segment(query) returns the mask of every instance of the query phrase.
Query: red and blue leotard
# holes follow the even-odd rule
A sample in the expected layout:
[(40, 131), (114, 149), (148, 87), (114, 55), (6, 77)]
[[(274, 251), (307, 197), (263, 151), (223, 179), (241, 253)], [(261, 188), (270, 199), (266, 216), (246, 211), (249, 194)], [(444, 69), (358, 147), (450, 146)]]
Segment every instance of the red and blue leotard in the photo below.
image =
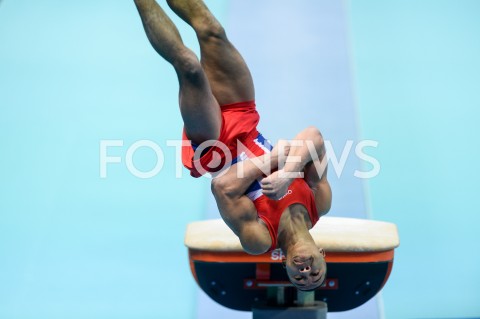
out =
[[(271, 151), (272, 145), (256, 130), (260, 118), (254, 101), (249, 101), (221, 106), (222, 117), (223, 121), (219, 138), (217, 143), (223, 143), (228, 149), (232, 156), (232, 164), (246, 159), (250, 157), (260, 156)], [(279, 200), (274, 200), (263, 195), (260, 183), (261, 177), (250, 185), (245, 194), (252, 200), (256, 208), (258, 216), (267, 226), (272, 242), (271, 251), (277, 247), (277, 236), (280, 217), (287, 207), (293, 204), (301, 204), (306, 208), (309, 214), (312, 226), (318, 222), (319, 218), (314, 199), (313, 192), (303, 179), (295, 179), (289, 187), (287, 193)], [(212, 145), (199, 159), (195, 160), (193, 146), (182, 146), (182, 163), (188, 169), (193, 177), (199, 177), (208, 172), (214, 173), (226, 165), (227, 157), (219, 147)], [(183, 131), (183, 140), (188, 141), (185, 131)]]

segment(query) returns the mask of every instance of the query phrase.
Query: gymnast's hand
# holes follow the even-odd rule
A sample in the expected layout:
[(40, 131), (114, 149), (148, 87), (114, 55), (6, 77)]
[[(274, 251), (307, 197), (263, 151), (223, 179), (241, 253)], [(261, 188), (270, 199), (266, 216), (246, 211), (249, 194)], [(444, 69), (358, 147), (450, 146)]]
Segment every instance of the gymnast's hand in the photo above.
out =
[(261, 181), (262, 193), (266, 196), (272, 199), (277, 200), (281, 199), (287, 192), (288, 188), (292, 181), (291, 179), (281, 176), (286, 174), (281, 170), (273, 173), (265, 178)]
[[(278, 200), (284, 196), (287, 192), (289, 185), (293, 182), (292, 174), (287, 174), (282, 169), (271, 174), (265, 178), (261, 181), (261, 185), (263, 194), (271, 199)], [(283, 167), (290, 150), (290, 146), (287, 140), (280, 140), (271, 151), (272, 166), (279, 167), (277, 166)]]

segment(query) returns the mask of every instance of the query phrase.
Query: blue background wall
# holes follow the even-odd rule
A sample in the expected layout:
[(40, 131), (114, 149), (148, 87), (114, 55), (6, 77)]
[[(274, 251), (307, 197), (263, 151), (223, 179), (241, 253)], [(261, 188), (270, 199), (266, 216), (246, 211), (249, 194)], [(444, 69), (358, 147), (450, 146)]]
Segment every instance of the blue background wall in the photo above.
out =
[[(191, 318), (194, 314), (195, 287), (189, 272), (183, 239), (186, 222), (201, 218), (201, 211), (197, 207), (205, 202), (204, 195), (208, 186), (208, 180), (175, 179), (174, 149), (165, 147), (166, 140), (179, 138), (181, 123), (177, 105), (177, 86), (173, 69), (160, 60), (148, 44), (133, 2), (105, 1), (3, 1), (0, 7), (0, 96), (1, 166), (0, 237), (0, 318), (159, 318)], [(155, 178), (143, 180), (131, 175), (124, 165), (126, 150), (135, 140), (150, 139), (162, 146), (166, 158), (164, 168)], [(99, 146), (101, 139), (123, 139), (126, 146), (108, 149), (110, 156), (122, 156), (122, 164), (109, 164), (106, 179), (100, 179)], [(153, 151), (143, 148), (135, 154), (134, 161), (139, 169), (149, 170), (155, 165), (156, 159)], [(192, 32), (186, 32), (186, 40), (192, 42)]]
[[(199, 292), (189, 272), (183, 240), (185, 225), (190, 221), (217, 216), (209, 196), (208, 179), (175, 178), (175, 152), (165, 141), (179, 137), (181, 122), (176, 102), (178, 88), (173, 70), (154, 53), (147, 41), (132, 1), (109, 0), (84, 2), (4, 0), (0, 5), (0, 318), (198, 318), (249, 317), (248, 313), (233, 313), (210, 302)], [(344, 173), (339, 177), (329, 170), (335, 197), (331, 216), (371, 217), (394, 222), (399, 226), (401, 241), (392, 275), (381, 297), (353, 312), (337, 314), (331, 318), (438, 318), (480, 316), (480, 258), (477, 253), (478, 193), (478, 162), (480, 62), (480, 4), (476, 1), (354, 1), (348, 2), (231, 0), (206, 2), (227, 28), (229, 35), (250, 64), (257, 88), (257, 101), (263, 117), (260, 128), (270, 138), (291, 137), (305, 125), (318, 125), (339, 155), (346, 140), (373, 139), (380, 145), (368, 153), (379, 159), (383, 169), (378, 176), (365, 182), (352, 177), (353, 170), (363, 166), (354, 156), (349, 157)], [(159, 144), (165, 155), (164, 169), (152, 179), (140, 179), (130, 174), (125, 166), (126, 149), (139, 139), (149, 139)], [(122, 163), (108, 165), (108, 178), (99, 178), (99, 145), (101, 139), (123, 139), (125, 146), (109, 149), (109, 155), (122, 157)], [(139, 169), (150, 170), (157, 160), (152, 150), (140, 149), (133, 159)], [(198, 50), (193, 32), (175, 18), (187, 45)]]
[(476, 253), (480, 239), (477, 226), (480, 220), (479, 188), (478, 183), (480, 176), (477, 166), (479, 162), (480, 112), (480, 2), (474, 1), (352, 1), (350, 7), (353, 52), (357, 93), (363, 136), (379, 140), (378, 158), (382, 165), (381, 175), (369, 181), (372, 218), (394, 221), (398, 226), (401, 236), (401, 246), (397, 252), (393, 275), (383, 294), (387, 318), (425, 318), (480, 317), (480, 255)]

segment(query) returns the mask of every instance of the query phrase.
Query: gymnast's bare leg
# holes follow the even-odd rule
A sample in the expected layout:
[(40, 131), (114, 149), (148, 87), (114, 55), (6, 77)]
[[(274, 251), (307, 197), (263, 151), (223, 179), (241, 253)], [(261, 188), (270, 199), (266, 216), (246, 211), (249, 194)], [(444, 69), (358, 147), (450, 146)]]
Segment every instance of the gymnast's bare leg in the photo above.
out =
[(179, 103), (186, 133), (189, 138), (196, 144), (200, 144), (206, 140), (214, 139), (218, 139), (222, 122), (219, 104), (217, 100), (212, 93), (212, 89), (206, 74), (200, 62), (194, 53), (184, 45), (176, 27), (155, 0), (135, 0), (147, 37), (155, 50), (167, 61), (174, 67), (178, 78), (180, 90), (179, 95)]
[(195, 30), (200, 45), (201, 55), (201, 64), (207, 76), (211, 86), (213, 94), (220, 105), (254, 100), (255, 96), (253, 81), (249, 70), (243, 58), (227, 37), (225, 30), (213, 15), (208, 9), (202, 0), (166, 0), (172, 10)]

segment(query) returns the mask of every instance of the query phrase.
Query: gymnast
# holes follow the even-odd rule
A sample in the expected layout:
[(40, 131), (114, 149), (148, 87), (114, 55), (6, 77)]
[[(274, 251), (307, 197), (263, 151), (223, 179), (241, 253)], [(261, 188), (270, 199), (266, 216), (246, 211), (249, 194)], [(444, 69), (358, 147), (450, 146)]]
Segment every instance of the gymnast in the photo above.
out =
[[(317, 248), (309, 231), (323, 214), (327, 213), (331, 205), (331, 190), (326, 176), (325, 151), (323, 139), (317, 128), (309, 127), (300, 132), (291, 143), (281, 141), (273, 148), (257, 130), (259, 115), (256, 110), (253, 80), (245, 61), (233, 45), (228, 40), (224, 29), (208, 9), (202, 0), (167, 0), (168, 5), (175, 13), (195, 30), (200, 45), (201, 57), (200, 62), (193, 52), (184, 45), (176, 27), (155, 0), (135, 0), (147, 37), (155, 50), (174, 67), (179, 81), (179, 105), (184, 124), (183, 140), (188, 142), (182, 149), (182, 162), (195, 178), (209, 172), (214, 176), (211, 183), (213, 193), (223, 220), (239, 238), (243, 248), (248, 254), (261, 254), (279, 247), (285, 256), (283, 262), (290, 280), (299, 290), (313, 290), (322, 285), (326, 275), (326, 266), (323, 250)], [(225, 146), (232, 155), (232, 161), (228, 164), (226, 153), (220, 146)], [(217, 167), (229, 167), (220, 172)], [(206, 141), (214, 142), (203, 148)]]

